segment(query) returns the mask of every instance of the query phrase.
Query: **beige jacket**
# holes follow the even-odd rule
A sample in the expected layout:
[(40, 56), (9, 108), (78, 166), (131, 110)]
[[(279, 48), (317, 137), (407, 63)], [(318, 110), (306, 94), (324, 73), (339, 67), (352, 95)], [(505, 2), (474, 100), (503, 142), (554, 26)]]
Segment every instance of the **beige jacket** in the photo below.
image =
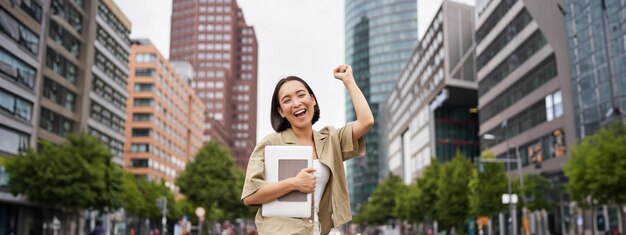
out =
[[(351, 220), (350, 204), (343, 162), (365, 153), (365, 147), (363, 137), (357, 140), (352, 139), (352, 122), (341, 128), (326, 127), (319, 131), (313, 131), (316, 151), (321, 163), (329, 167), (332, 176), (327, 184), (320, 203), (319, 219), (322, 227), (321, 234), (328, 234), (331, 228), (339, 226)], [(265, 184), (264, 165), (264, 147), (270, 145), (298, 145), (296, 136), (290, 128), (279, 133), (273, 133), (265, 137), (256, 147), (249, 160), (241, 200), (259, 189)], [(262, 217), (260, 206), (255, 221), (259, 235), (290, 234), (313, 234), (313, 218), (302, 219), (298, 218), (276, 217)]]

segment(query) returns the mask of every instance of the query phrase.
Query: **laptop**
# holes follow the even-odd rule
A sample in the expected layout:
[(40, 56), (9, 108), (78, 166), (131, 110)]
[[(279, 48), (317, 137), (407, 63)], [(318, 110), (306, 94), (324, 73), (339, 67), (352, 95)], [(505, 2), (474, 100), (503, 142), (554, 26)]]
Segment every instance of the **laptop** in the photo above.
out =
[[(276, 182), (295, 176), (304, 168), (312, 167), (313, 146), (265, 146), (265, 171), (266, 181), (270, 183)], [(262, 216), (267, 217), (282, 217), (307, 218), (311, 218), (312, 193), (304, 193), (297, 191), (293, 191), (273, 201), (262, 205)]]

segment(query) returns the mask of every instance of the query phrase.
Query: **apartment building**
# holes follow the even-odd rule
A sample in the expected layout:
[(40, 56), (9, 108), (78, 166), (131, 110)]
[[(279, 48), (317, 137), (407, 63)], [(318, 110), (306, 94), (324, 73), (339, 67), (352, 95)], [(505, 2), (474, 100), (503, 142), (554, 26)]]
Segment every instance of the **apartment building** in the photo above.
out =
[[(176, 67), (169, 63), (148, 39), (133, 40), (129, 62), (130, 75), (128, 81), (128, 95), (126, 112), (128, 117), (125, 133), (126, 138), (125, 151), (125, 168), (136, 176), (158, 181), (164, 180), (167, 187), (174, 191), (178, 191), (175, 180), (179, 172), (183, 171), (186, 165), (202, 145), (202, 131), (204, 116), (204, 106), (191, 87), (191, 73), (187, 72), (185, 76), (178, 73)], [(185, 66), (179, 63), (177, 67), (181, 68)], [(187, 68), (191, 68), (190, 64)]]

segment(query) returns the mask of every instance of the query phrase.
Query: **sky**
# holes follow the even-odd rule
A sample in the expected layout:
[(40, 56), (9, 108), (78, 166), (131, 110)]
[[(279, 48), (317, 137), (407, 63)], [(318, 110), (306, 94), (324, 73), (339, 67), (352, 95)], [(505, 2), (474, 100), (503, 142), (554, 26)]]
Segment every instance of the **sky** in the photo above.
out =
[[(257, 141), (273, 132), (269, 119), (269, 107), (274, 86), (279, 79), (291, 75), (296, 75), (306, 80), (316, 94), (321, 111), (320, 120), (313, 126), (316, 130), (328, 125), (341, 126), (345, 124), (345, 89), (340, 81), (333, 78), (332, 69), (345, 61), (344, 52), (344, 0), (238, 0), (238, 4), (242, 8), (247, 24), (254, 26), (259, 47), (257, 114)], [(170, 20), (173, 0), (113, 0), (132, 23), (131, 38), (149, 38), (166, 59), (169, 55)], [(420, 39), (443, 0), (418, 0), (418, 34)], [(457, 0), (472, 5), (475, 0)]]

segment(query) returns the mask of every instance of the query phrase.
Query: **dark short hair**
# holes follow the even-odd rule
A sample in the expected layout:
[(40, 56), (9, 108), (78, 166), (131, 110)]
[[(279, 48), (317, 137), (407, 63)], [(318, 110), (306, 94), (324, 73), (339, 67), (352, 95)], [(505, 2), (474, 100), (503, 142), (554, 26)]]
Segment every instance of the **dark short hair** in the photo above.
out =
[(289, 76), (280, 80), (279, 80), (274, 90), (271, 103), (270, 118), (273, 129), (277, 132), (281, 132), (291, 127), (291, 125), (287, 119), (282, 117), (278, 111), (280, 107), (278, 93), (283, 84), (289, 81), (298, 81), (302, 83), (308, 91), (311, 96), (315, 99), (316, 103), (314, 107), (314, 112), (312, 122), (313, 125), (319, 120), (320, 114), (320, 109), (316, 97), (313, 92), (309, 85), (302, 79), (298, 77), (294, 76)]

